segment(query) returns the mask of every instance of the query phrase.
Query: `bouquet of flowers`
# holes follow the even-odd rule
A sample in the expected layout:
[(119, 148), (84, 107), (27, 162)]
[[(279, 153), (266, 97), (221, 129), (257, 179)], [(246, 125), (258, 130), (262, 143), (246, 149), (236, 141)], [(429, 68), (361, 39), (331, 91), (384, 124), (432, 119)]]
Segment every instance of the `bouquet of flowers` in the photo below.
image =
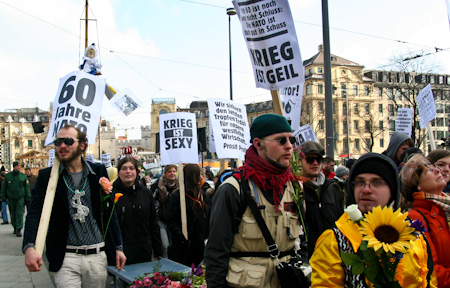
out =
[(156, 265), (153, 273), (147, 273), (142, 276), (140, 276), (127, 287), (131, 288), (144, 287), (159, 288), (157, 287), (166, 288), (194, 288), (192, 287), (206, 288), (207, 286), (204, 277), (204, 267), (199, 265), (196, 269), (193, 263), (192, 265), (192, 270), (188, 273), (167, 271), (169, 272), (160, 272), (161, 265)]
[(349, 253), (341, 252), (341, 258), (346, 265), (352, 266), (352, 274), (357, 275), (364, 273), (368, 280), (372, 282), (375, 287), (392, 287), (401, 288), (400, 284), (395, 280), (395, 276), (399, 262), (411, 246), (410, 241), (418, 239), (419, 232), (424, 232), (424, 228), (419, 220), (411, 221), (407, 220), (407, 213), (401, 213), (400, 209), (394, 212), (392, 208), (378, 206), (363, 216), (356, 204), (350, 206), (345, 210), (352, 220), (360, 226), (360, 231), (363, 237), (360, 248), (365, 259), (361, 259), (359, 255)]
[(104, 177), (100, 177), (99, 182), (100, 186), (102, 187), (100, 191), (101, 207), (101, 220), (103, 236), (103, 240), (105, 240), (107, 231), (114, 211), (115, 206), (118, 200), (124, 194), (120, 193), (116, 193), (114, 196), (114, 203), (107, 223), (105, 228), (103, 221), (104, 212), (109, 208), (109, 201), (105, 201), (111, 197), (112, 186), (108, 178)]

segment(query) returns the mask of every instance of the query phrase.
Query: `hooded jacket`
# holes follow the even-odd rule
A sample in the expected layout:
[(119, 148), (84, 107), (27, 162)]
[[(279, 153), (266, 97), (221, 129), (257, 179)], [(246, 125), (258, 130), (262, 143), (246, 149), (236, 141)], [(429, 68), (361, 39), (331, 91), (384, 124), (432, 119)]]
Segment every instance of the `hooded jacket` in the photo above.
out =
[(140, 180), (136, 180), (134, 184), (130, 187), (126, 187), (119, 178), (113, 183), (113, 193), (122, 193), (123, 195), (116, 204), (116, 209), (123, 240), (123, 249), (127, 259), (127, 265), (144, 262), (148, 262), (152, 260), (152, 248), (156, 257), (161, 257), (163, 251), (160, 232), (160, 228), (157, 222), (157, 218), (155, 204), (151, 193), (149, 189), (142, 185)]
[(387, 149), (383, 152), (381, 153), (387, 156), (393, 160), (397, 166), (401, 163), (396, 159), (396, 155), (397, 151), (402, 144), (407, 140), (412, 139), (407, 135), (404, 133), (395, 131), (392, 135)]

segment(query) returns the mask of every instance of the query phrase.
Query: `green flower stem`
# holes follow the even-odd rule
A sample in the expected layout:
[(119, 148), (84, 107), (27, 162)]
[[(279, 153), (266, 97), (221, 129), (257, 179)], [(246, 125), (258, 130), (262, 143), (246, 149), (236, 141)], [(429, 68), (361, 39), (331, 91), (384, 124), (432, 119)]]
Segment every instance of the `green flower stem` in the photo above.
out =
[(103, 241), (104, 241), (106, 237), (106, 234), (110, 223), (115, 207), (116, 203), (115, 200), (111, 211), (110, 216), (107, 223), (105, 231), (104, 230)]

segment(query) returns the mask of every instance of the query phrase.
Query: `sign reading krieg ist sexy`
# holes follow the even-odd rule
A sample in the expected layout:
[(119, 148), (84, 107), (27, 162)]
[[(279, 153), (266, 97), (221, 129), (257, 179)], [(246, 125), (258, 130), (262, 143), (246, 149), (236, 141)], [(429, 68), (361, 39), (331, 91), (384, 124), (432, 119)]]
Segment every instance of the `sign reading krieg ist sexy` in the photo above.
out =
[(210, 125), (212, 129), (214, 137), (215, 150), (219, 159), (231, 158), (244, 160), (246, 150), (250, 144), (250, 136), (246, 110), (244, 105), (236, 103), (230, 100), (217, 98), (215, 99), (208, 99), (208, 107), (210, 115)]
[(284, 87), (298, 84), (304, 82), (304, 71), (300, 51), (290, 8), (287, 0), (240, 1), (234, 0), (233, 3), (242, 26), (243, 33), (249, 52), (250, 57), (253, 65), (254, 75), (257, 87), (272, 90), (280, 89)]
[(80, 129), (81, 131), (87, 133), (88, 144), (94, 144), (99, 122), (106, 82), (105, 79), (80, 71), (74, 71), (60, 79), (59, 86), (53, 105), (52, 119), (48, 135), (45, 142), (45, 146), (51, 144), (61, 128), (68, 124)]
[(161, 164), (165, 165), (183, 163), (198, 163), (198, 146), (196, 122), (194, 113), (179, 112), (179, 113), (160, 114), (160, 138)]

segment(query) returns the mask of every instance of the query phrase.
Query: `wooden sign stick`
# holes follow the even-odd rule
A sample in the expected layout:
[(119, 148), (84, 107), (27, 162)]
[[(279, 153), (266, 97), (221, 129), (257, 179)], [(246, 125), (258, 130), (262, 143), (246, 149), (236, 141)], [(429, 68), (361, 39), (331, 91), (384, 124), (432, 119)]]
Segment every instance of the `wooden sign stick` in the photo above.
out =
[(188, 240), (187, 222), (186, 209), (185, 195), (184, 178), (183, 164), (179, 163), (181, 164), (178, 164), (179, 178), (180, 198), (181, 221), (182, 227), (182, 232), (186, 240)]
[(55, 194), (59, 176), (59, 170), (60, 164), (59, 160), (55, 157), (51, 171), (49, 182), (47, 188), (41, 215), (35, 244), (35, 248), (38, 253), (42, 257), (50, 219)]
[(277, 114), (282, 116), (284, 115), (283, 112), (281, 100), (279, 95), (279, 91), (277, 90), (270, 90), (271, 92), (273, 104), (274, 110), (276, 115)]

